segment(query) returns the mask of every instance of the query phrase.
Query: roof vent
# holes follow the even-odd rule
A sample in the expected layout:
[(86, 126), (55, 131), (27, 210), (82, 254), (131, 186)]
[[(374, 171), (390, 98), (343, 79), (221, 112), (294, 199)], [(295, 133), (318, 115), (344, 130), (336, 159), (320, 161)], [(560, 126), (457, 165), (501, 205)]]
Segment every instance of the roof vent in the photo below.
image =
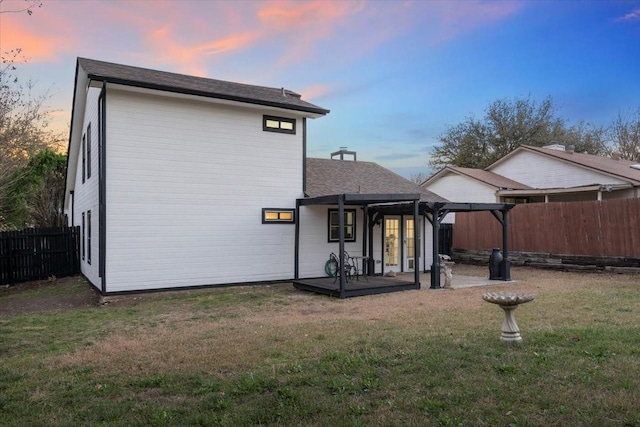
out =
[(568, 145), (565, 147), (565, 151), (571, 154), (573, 154), (575, 150), (575, 146), (571, 144), (572, 145)]
[(611, 154), (611, 158), (614, 160), (620, 160), (621, 158), (621, 153), (617, 151), (613, 151)]
[(353, 156), (352, 160), (356, 162), (356, 152), (354, 151), (350, 151), (345, 147), (340, 147), (340, 150), (335, 152), (331, 153), (331, 159), (333, 159), (337, 156), (339, 156), (339, 160), (345, 160), (344, 157), (345, 155), (352, 156)]
[(543, 146), (542, 148), (550, 149), (560, 151), (565, 151), (565, 146), (561, 144), (559, 144), (554, 141), (551, 141), (553, 142), (549, 145)]

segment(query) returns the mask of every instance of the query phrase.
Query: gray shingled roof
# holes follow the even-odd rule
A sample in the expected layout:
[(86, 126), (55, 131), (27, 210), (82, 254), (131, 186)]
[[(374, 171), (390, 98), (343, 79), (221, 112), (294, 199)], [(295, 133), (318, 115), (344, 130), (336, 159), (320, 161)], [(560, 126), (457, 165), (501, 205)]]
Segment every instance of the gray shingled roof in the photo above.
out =
[(328, 114), (328, 110), (302, 100), (300, 95), (287, 89), (258, 86), (179, 74), (83, 58), (78, 58), (78, 65), (86, 72), (90, 79), (103, 80), (114, 83), (160, 90), (208, 97), (282, 108), (293, 110), (318, 114)]
[(478, 169), (452, 166), (450, 166), (445, 168), (467, 176), (495, 187), (507, 189), (531, 189), (531, 187), (490, 171)]
[(358, 161), (348, 161), (332, 159), (307, 158), (306, 169), (306, 196), (315, 197), (342, 194), (399, 194), (406, 193), (421, 194), (421, 202), (446, 202), (447, 200), (436, 194), (425, 189), (414, 183), (375, 163)]

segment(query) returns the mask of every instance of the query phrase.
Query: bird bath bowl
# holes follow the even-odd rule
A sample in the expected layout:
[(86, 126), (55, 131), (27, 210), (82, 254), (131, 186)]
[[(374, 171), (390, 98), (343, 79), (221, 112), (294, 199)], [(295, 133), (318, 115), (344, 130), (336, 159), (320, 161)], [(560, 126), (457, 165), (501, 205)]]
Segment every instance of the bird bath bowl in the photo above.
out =
[(502, 332), (500, 340), (503, 342), (513, 342), (518, 343), (522, 341), (522, 337), (520, 333), (519, 328), (515, 320), (514, 311), (519, 305), (532, 301), (535, 297), (529, 294), (509, 292), (502, 292), (498, 293), (485, 293), (482, 298), (487, 302), (499, 305), (505, 312), (505, 318), (502, 324)]

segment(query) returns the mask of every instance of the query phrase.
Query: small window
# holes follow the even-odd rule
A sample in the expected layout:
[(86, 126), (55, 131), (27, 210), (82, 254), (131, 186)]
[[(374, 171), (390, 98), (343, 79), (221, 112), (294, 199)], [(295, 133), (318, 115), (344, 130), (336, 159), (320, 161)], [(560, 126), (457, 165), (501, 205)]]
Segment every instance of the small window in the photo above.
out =
[(277, 209), (264, 208), (262, 211), (262, 224), (271, 223), (295, 223), (295, 209)]
[(87, 211), (87, 261), (90, 265), (91, 263), (91, 231), (92, 227), (91, 216), (91, 210)]
[(86, 164), (87, 174), (87, 178), (88, 180), (91, 176), (91, 124), (89, 123), (87, 130), (86, 138), (87, 140), (87, 157)]
[(81, 244), (82, 260), (85, 260), (85, 247), (86, 249), (85, 240), (85, 214), (83, 211), (82, 216), (82, 220), (81, 239)]
[(85, 182), (86, 174), (86, 135), (83, 135), (82, 140), (82, 180), (83, 184)]
[[(356, 242), (356, 211), (347, 209), (344, 212), (344, 233), (345, 241), (350, 242)], [(329, 210), (328, 233), (328, 241), (330, 242), (339, 241), (339, 210)]]
[(263, 130), (267, 131), (294, 134), (296, 133), (296, 120), (287, 118), (268, 116), (264, 115), (263, 118)]

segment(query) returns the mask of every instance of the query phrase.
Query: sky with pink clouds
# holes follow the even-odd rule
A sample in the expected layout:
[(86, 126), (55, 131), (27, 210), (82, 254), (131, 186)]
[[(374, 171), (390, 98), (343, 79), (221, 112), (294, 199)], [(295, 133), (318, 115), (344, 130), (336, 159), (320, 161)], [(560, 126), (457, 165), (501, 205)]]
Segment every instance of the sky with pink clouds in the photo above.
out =
[(18, 74), (21, 80), (34, 79), (37, 91), (51, 91), (50, 107), (57, 109), (55, 125), (65, 129), (69, 125), (76, 56), (232, 81), (287, 88), (302, 94), (302, 98), (332, 111), (328, 116), (308, 122), (308, 155), (323, 158), (343, 145), (358, 152), (358, 160), (375, 161), (407, 177), (418, 172), (428, 172), (428, 154), (448, 125), (455, 125), (471, 115), (481, 117), (490, 101), (502, 98), (527, 97), (539, 101), (550, 95), (558, 108), (557, 114), (571, 124), (581, 120), (606, 126), (618, 113), (640, 108), (640, 1), (390, 1), (281, 1), (178, 1), (144, 0), (133, 1), (45, 0), (32, 14), (11, 12), (28, 4), (23, 0), (0, 1), (0, 52), (21, 48), (29, 63), (19, 65)]

